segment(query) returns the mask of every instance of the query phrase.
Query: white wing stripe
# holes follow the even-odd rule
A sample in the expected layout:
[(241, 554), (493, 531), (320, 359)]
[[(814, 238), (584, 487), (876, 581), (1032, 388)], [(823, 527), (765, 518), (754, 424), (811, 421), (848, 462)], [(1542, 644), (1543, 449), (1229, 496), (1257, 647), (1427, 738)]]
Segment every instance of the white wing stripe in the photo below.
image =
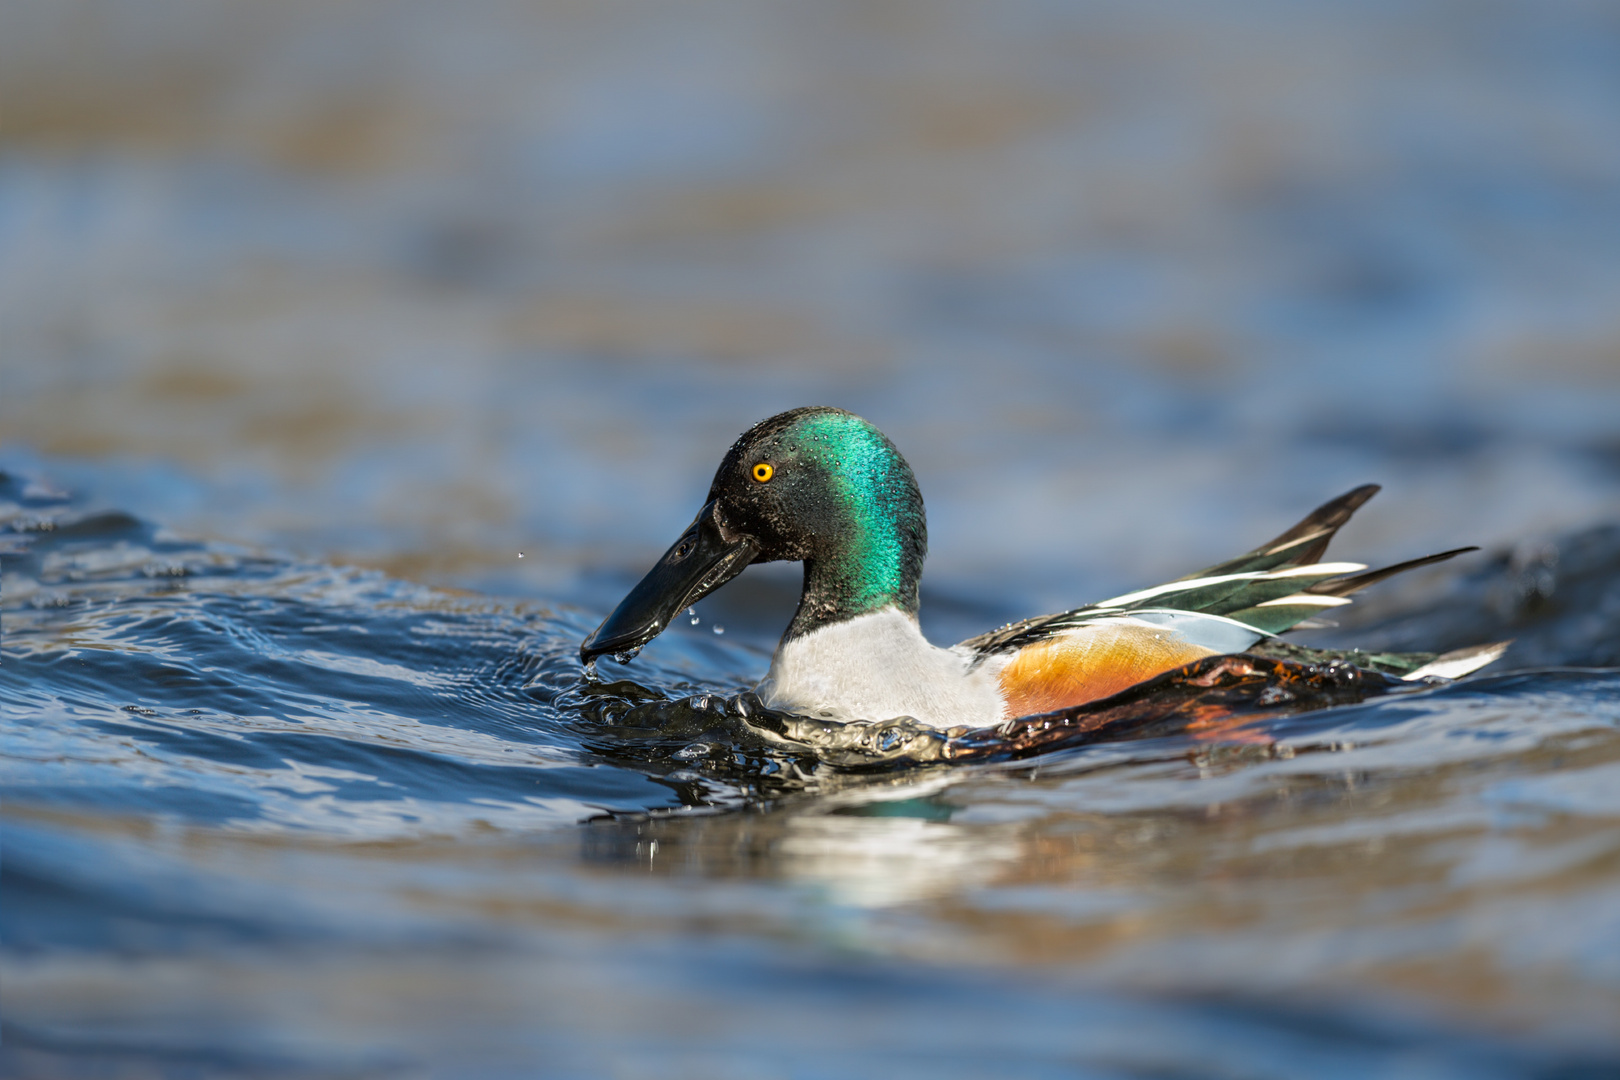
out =
[(1270, 572), (1261, 576), (1270, 579), (1282, 579), (1301, 576), (1317, 576), (1325, 578), (1367, 570), (1366, 564), (1346, 562), (1307, 565)]
[(1365, 564), (1349, 563), (1324, 563), (1278, 571), (1230, 574), (1170, 583), (1098, 602), (1092, 606), (1099, 608), (1117, 608), (1152, 598), (1240, 580), (1272, 580), (1303, 576), (1327, 578), (1366, 570)]
[(1308, 606), (1331, 607), (1346, 605), (1351, 603), (1350, 598), (1307, 594), (1293, 594), (1293, 595), (1273, 600), (1263, 602), (1253, 606), (1259, 608), (1275, 606), (1283, 607), (1292, 606)]

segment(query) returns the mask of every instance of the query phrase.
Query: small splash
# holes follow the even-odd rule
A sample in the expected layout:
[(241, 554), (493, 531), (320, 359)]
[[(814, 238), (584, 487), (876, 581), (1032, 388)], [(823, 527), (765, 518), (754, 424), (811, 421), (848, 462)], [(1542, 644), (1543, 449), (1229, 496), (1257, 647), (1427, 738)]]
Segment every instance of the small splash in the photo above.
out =
[(519, 551), (517, 554), (517, 559), (522, 559), (525, 557), (523, 552)]
[(723, 635), (725, 631), (724, 627), (716, 623), (713, 628), (713, 633), (716, 635)]

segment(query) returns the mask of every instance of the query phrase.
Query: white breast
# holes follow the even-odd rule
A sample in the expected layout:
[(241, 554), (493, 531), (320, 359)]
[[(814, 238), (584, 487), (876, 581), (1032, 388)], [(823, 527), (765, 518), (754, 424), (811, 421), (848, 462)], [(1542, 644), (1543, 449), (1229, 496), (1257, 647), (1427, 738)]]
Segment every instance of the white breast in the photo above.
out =
[(987, 726), (1003, 720), (1003, 702), (996, 676), (1003, 663), (992, 661), (968, 672), (969, 654), (931, 645), (922, 635), (914, 617), (892, 607), (830, 625), (780, 644), (758, 693), (768, 707), (802, 714), (846, 720), (884, 720), (906, 715), (934, 727)]

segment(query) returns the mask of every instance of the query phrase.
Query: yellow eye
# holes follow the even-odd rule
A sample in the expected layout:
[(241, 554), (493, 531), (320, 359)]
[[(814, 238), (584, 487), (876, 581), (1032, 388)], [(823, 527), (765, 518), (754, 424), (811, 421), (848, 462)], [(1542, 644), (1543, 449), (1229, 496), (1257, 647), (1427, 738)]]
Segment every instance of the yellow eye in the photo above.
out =
[(752, 470), (752, 475), (755, 480), (761, 483), (769, 481), (774, 473), (773, 467), (767, 463), (762, 462), (755, 465)]

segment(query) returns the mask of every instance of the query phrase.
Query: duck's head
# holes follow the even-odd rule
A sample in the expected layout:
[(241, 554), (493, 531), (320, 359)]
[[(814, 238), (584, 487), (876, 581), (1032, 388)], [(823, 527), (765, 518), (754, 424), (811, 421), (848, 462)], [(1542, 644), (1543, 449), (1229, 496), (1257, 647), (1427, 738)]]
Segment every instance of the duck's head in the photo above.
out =
[(754, 425), (733, 444), (716, 472), (706, 502), (690, 526), (581, 647), (582, 660), (634, 651), (663, 631), (675, 615), (729, 581), (751, 563), (784, 560), (805, 562), (805, 588), (788, 636), (891, 605), (916, 614), (918, 581), (927, 546), (923, 502), (910, 468), (893, 444), (871, 424), (848, 411), (814, 406), (783, 413)]

